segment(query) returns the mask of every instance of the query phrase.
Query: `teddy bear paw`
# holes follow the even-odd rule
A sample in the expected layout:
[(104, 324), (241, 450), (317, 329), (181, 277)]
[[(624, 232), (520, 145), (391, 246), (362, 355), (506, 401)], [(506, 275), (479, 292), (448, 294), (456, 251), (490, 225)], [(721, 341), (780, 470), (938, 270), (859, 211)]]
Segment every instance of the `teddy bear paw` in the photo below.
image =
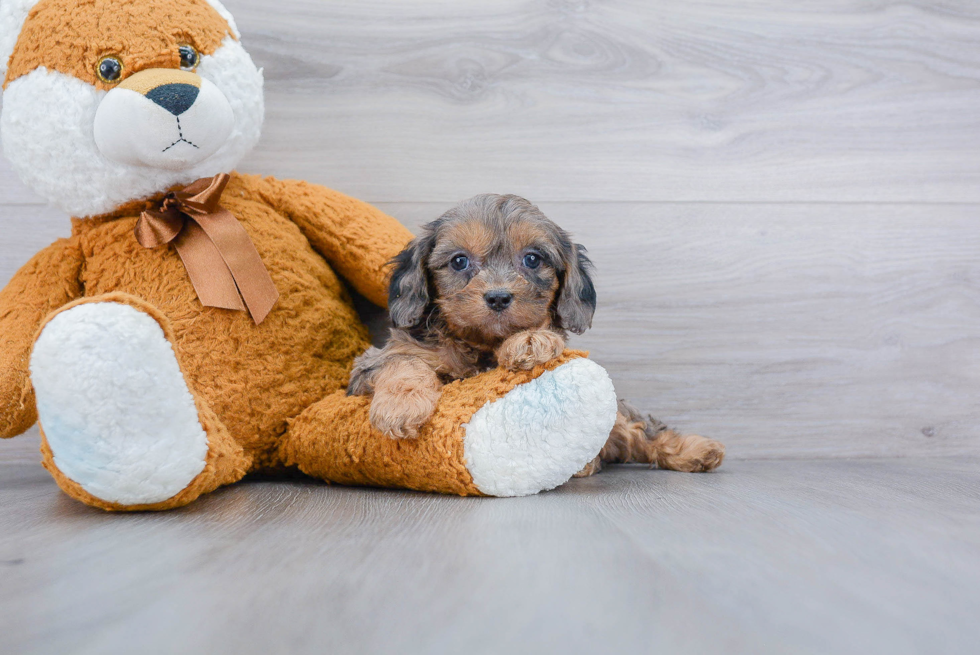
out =
[(464, 440), (465, 463), (478, 489), (485, 494), (495, 496), (523, 496), (554, 488), (568, 480), (597, 456), (607, 439), (616, 419), (617, 399), (613, 385), (604, 369), (590, 360), (579, 357), (514, 388), (501, 398), (482, 407), (474, 414), (467, 425)]
[(141, 505), (165, 501), (183, 490), (204, 468), (209, 447), (207, 435), (200, 423), (194, 399), (187, 387), (171, 344), (157, 320), (130, 305), (111, 302), (95, 302), (78, 305), (61, 312), (46, 324), (36, 342), (30, 363), (40, 422), (57, 470), (97, 499), (122, 505)]

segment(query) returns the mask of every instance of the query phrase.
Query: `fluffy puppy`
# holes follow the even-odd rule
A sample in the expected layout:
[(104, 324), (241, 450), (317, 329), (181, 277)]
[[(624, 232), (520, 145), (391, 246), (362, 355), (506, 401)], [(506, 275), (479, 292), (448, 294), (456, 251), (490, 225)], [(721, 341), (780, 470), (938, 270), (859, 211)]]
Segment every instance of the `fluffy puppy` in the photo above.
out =
[[(580, 334), (591, 326), (597, 296), (591, 277), (592, 266), (584, 248), (525, 199), (511, 195), (484, 194), (467, 200), (424, 227), (420, 236), (395, 258), (389, 288), (389, 309), (393, 325), (390, 340), (383, 349), (371, 348), (355, 361), (347, 394), (373, 396), (369, 418), (375, 427), (393, 438), (412, 438), (433, 413), (443, 384), (499, 366), (513, 370), (528, 369), (557, 357), (564, 349), (568, 332)], [(578, 475), (590, 475), (601, 469), (603, 462), (640, 462), (680, 471), (707, 471), (719, 466), (725, 453), (721, 443), (693, 435), (681, 436), (651, 417), (645, 418), (622, 400), (616, 422), (602, 453)]]

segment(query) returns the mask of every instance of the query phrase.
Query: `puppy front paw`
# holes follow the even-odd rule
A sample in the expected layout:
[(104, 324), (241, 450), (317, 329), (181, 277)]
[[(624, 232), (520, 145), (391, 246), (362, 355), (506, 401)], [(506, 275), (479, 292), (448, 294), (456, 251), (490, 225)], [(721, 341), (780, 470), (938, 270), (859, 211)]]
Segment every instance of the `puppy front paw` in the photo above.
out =
[(412, 389), (399, 393), (376, 392), (371, 403), (369, 415), (371, 425), (391, 438), (414, 438), (418, 436), (418, 430), (431, 416), (435, 410), (440, 394), (430, 389)]
[(499, 365), (511, 371), (529, 370), (538, 365), (546, 363), (559, 356), (565, 348), (565, 341), (559, 334), (545, 329), (537, 329), (523, 331), (513, 335), (504, 341), (496, 353)]

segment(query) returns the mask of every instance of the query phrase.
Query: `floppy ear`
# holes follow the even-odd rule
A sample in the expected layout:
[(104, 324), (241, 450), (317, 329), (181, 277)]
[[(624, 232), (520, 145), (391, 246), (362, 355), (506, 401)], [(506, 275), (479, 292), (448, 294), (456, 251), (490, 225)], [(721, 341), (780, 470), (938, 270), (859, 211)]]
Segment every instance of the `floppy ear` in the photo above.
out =
[(593, 265), (585, 253), (585, 248), (579, 244), (568, 243), (564, 249), (565, 269), (561, 277), (558, 299), (555, 310), (556, 319), (560, 327), (576, 334), (580, 334), (590, 328), (597, 303), (595, 288), (591, 276)]
[(392, 322), (396, 328), (407, 328), (417, 325), (423, 317), (430, 303), (432, 295), (429, 288), (430, 282), (427, 270), (427, 261), (435, 242), (434, 235), (429, 230), (424, 235), (415, 239), (400, 253), (392, 261), (394, 268), (389, 282), (388, 307)]

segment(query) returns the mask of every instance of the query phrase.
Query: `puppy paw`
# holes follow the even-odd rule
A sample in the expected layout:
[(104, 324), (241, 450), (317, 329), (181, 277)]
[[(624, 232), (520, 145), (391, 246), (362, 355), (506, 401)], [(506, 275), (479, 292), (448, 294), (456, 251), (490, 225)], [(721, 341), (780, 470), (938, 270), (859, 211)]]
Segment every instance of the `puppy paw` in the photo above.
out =
[(499, 365), (511, 371), (529, 370), (538, 365), (546, 363), (557, 357), (563, 352), (565, 345), (564, 339), (556, 333), (545, 329), (523, 331), (513, 335), (504, 341), (496, 353)]
[(725, 454), (725, 446), (719, 442), (714, 440), (702, 437), (702, 441), (695, 446), (694, 451), (692, 472), (704, 472), (713, 470), (717, 468), (722, 464)]
[(418, 430), (431, 416), (435, 410), (440, 394), (430, 389), (412, 389), (397, 393), (376, 392), (372, 400), (369, 415), (371, 425), (391, 438), (414, 438), (418, 436)]
[(603, 469), (603, 462), (600, 456), (597, 456), (578, 472), (573, 475), (574, 478), (579, 478), (588, 477), (598, 473)]
[(724, 445), (717, 441), (696, 435), (689, 435), (681, 436), (668, 430), (664, 433), (665, 438), (658, 439), (657, 463), (660, 468), (686, 472), (705, 472), (713, 470), (719, 467), (724, 459), (725, 451)]

